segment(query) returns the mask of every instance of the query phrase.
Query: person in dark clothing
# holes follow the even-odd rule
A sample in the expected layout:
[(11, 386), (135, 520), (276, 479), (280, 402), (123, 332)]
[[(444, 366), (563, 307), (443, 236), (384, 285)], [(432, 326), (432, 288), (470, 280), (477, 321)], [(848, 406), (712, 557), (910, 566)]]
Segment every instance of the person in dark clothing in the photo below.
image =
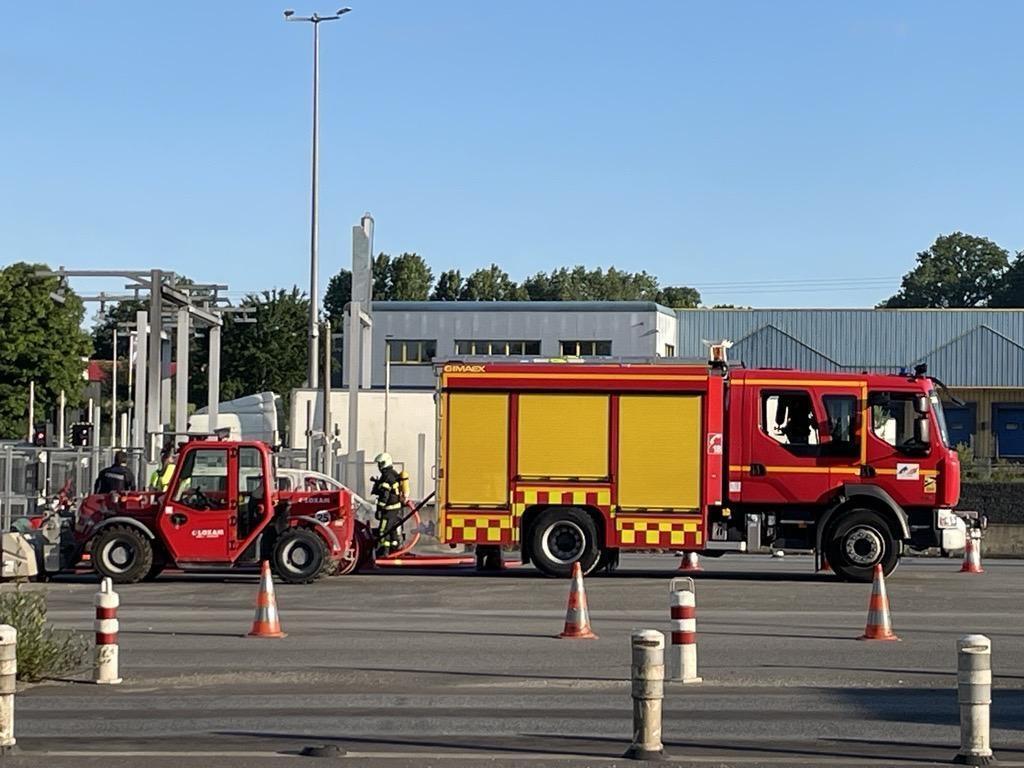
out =
[(128, 457), (124, 451), (116, 451), (113, 465), (102, 470), (96, 480), (94, 490), (95, 494), (105, 494), (113, 492), (123, 492), (136, 490), (135, 477), (127, 465)]
[(385, 556), (402, 545), (402, 533), (398, 524), (401, 518), (401, 512), (405, 499), (407, 480), (403, 480), (402, 474), (395, 470), (391, 456), (387, 453), (380, 453), (375, 460), (381, 475), (373, 479), (372, 494), (376, 496), (376, 518), (379, 522), (378, 535), (378, 556)]

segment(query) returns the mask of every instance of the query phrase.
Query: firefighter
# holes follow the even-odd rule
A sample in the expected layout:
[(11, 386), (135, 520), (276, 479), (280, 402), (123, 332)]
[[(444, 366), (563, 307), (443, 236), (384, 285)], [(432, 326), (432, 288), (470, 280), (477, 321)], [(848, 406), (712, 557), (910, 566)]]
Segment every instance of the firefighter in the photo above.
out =
[(161, 464), (152, 474), (149, 481), (149, 490), (160, 493), (166, 491), (175, 470), (175, 459), (173, 445), (166, 445), (161, 453)]
[(376, 518), (379, 522), (378, 533), (378, 556), (385, 556), (401, 546), (402, 538), (401, 527), (399, 523), (408, 487), (408, 478), (404, 472), (400, 473), (394, 468), (392, 457), (387, 452), (376, 455), (375, 461), (380, 472), (380, 476), (372, 478), (373, 484), (371, 493), (376, 496)]
[(124, 451), (117, 451), (114, 456), (114, 463), (100, 472), (94, 485), (94, 494), (106, 494), (114, 492), (122, 493), (136, 490), (135, 479), (133, 474), (127, 466), (128, 458)]

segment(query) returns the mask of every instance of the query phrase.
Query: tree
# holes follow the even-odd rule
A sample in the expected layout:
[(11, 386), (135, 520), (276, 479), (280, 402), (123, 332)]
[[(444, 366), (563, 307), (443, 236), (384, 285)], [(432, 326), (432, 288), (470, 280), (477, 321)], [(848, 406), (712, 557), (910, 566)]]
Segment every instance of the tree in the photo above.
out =
[(966, 308), (984, 306), (991, 300), (1009, 266), (1009, 253), (989, 239), (957, 232), (939, 236), (930, 248), (917, 254), (917, 266), (903, 277), (900, 291), (882, 305), (891, 308)]
[(373, 282), (372, 297), (373, 300), (391, 300), (393, 292), (391, 262), (391, 258), (388, 254), (381, 252), (371, 261), (372, 278)]
[[(695, 308), (700, 305), (701, 297), (699, 292), (695, 289), (683, 286), (666, 287), (658, 291), (655, 301), (663, 305), (672, 308)], [(733, 306), (731, 305), (721, 305), (724, 306)]]
[(415, 253), (404, 252), (399, 256), (390, 260), (390, 281), (391, 293), (389, 299), (399, 301), (424, 301), (428, 299), (433, 279), (433, 273), (422, 257)]
[(27, 432), (26, 420), (29, 381), (35, 381), (36, 408), (37, 420), (46, 420), (58, 402), (60, 390), (64, 390), (69, 402), (76, 403), (83, 384), (84, 359), (91, 351), (90, 336), (80, 329), (84, 316), (84, 305), (72, 291), (64, 289), (62, 302), (55, 301), (50, 294), (59, 291), (58, 278), (36, 278), (35, 271), (48, 268), (44, 265), (22, 263), (11, 264), (0, 271), (0, 436), (15, 438)]
[(440, 275), (430, 298), (433, 301), (458, 301), (463, 285), (463, 280), (459, 270), (447, 270)]
[[(93, 348), (93, 359), (104, 360), (113, 360), (113, 331), (121, 323), (135, 322), (137, 311), (148, 311), (149, 303), (143, 300), (127, 300), (113, 304), (105, 309), (104, 313), (100, 315), (91, 335)], [(123, 328), (118, 331), (119, 338), (118, 349), (119, 354), (127, 347), (128, 330)]]
[(333, 330), (340, 331), (343, 325), (344, 309), (351, 299), (352, 283), (352, 274), (350, 270), (343, 268), (329, 280), (323, 303), (324, 309)]
[(1019, 251), (1009, 268), (1004, 274), (988, 306), (1003, 308), (1024, 308), (1024, 251)]
[(460, 300), (487, 301), (510, 301), (525, 300), (529, 298), (524, 289), (511, 280), (508, 274), (495, 264), (491, 264), (489, 268), (476, 270), (467, 278), (460, 294)]
[(221, 400), (227, 400), (264, 391), (274, 391), (282, 396), (286, 410), (291, 391), (305, 383), (308, 350), (306, 340), (309, 306), (309, 300), (294, 286), (290, 291), (277, 289), (247, 296), (240, 304), (250, 308), (256, 323), (226, 321), (223, 332), (221, 371)]

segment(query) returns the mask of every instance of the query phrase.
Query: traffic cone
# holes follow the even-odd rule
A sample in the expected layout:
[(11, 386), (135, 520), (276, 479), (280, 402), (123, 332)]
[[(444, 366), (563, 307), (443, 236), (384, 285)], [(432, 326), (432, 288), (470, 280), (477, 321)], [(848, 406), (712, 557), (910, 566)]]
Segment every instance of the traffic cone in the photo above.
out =
[(574, 562), (572, 570), (571, 583), (564, 630), (558, 637), (565, 639), (597, 639), (591, 628), (582, 571), (579, 562)]
[(700, 563), (698, 553), (691, 551), (683, 553), (682, 561), (678, 569), (681, 572), (697, 572), (704, 571)]
[(281, 628), (269, 562), (263, 560), (261, 572), (260, 586), (257, 598), (255, 618), (249, 636), (253, 637), (274, 638), (282, 638), (286, 635)]
[(858, 640), (874, 640), (897, 641), (901, 639), (893, 633), (883, 572), (881, 564), (877, 564), (875, 568), (866, 627), (865, 632)]
[(984, 573), (981, 563), (981, 539), (980, 534), (976, 536), (974, 531), (971, 531), (966, 539), (963, 564), (959, 572), (966, 573)]
[(819, 570), (820, 573), (833, 573), (833, 570), (830, 565), (827, 559), (822, 555), (821, 562), (821, 566)]

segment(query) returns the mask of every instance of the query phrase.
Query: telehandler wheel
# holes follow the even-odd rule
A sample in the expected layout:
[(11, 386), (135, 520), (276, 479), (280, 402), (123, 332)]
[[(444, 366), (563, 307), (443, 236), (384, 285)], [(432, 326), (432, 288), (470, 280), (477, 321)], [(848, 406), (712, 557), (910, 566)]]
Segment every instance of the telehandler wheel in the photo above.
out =
[(330, 569), (331, 561), (326, 547), (319, 535), (309, 529), (301, 528), (291, 528), (279, 536), (274, 546), (271, 558), (274, 572), (279, 578), (288, 583), (309, 583), (318, 579)]
[(162, 557), (154, 556), (153, 563), (143, 578), (144, 581), (153, 581), (163, 572), (167, 565), (166, 561)]
[(900, 547), (890, 528), (882, 516), (870, 509), (855, 509), (843, 515), (828, 533), (825, 549), (829, 564), (839, 577), (848, 582), (870, 583), (873, 579), (874, 567), (880, 563), (886, 577), (899, 565)]
[(111, 578), (114, 583), (135, 583), (145, 578), (153, 566), (154, 553), (152, 545), (146, 536), (135, 527), (118, 525), (103, 529), (93, 540), (91, 550), (91, 560), (97, 573), (102, 576)]
[(332, 563), (329, 569), (329, 575), (348, 575), (354, 572), (359, 568), (363, 555), (363, 544), (361, 538), (358, 534), (353, 534), (352, 545), (350, 552), (350, 557)]
[(591, 572), (597, 564), (601, 555), (596, 528), (591, 518), (581, 509), (569, 507), (555, 507), (542, 512), (532, 527), (530, 534), (532, 561), (544, 574), (554, 577), (568, 577), (571, 573), (573, 563), (579, 562), (584, 575)]

